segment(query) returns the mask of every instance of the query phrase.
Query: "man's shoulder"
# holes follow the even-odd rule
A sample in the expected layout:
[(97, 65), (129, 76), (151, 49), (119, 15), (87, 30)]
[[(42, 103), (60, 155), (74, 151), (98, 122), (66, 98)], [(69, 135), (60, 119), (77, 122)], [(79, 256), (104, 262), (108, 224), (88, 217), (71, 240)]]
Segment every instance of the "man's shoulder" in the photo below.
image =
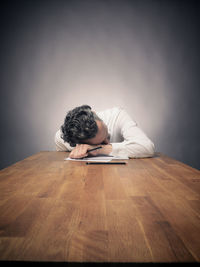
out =
[(99, 117), (101, 119), (108, 125), (115, 123), (118, 119), (119, 118), (121, 113), (123, 112), (123, 108), (116, 106), (117, 107), (113, 107), (100, 112), (97, 112), (97, 114)]
[(108, 109), (106, 109), (102, 111), (96, 113), (103, 116), (105, 115), (110, 116), (112, 115), (115, 116), (119, 114), (123, 109), (124, 108), (116, 106)]

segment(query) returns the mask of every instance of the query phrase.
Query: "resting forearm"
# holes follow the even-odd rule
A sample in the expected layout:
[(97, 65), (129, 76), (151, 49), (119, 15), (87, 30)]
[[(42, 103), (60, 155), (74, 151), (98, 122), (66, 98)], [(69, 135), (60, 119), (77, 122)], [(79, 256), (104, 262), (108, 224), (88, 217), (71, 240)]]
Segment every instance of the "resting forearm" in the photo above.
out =
[(102, 154), (109, 155), (112, 151), (112, 145), (110, 144), (106, 145), (102, 145), (102, 150), (101, 148), (98, 152), (100, 153), (98, 154)]
[(155, 151), (154, 144), (150, 141), (143, 143), (145, 144), (131, 143), (127, 141), (123, 141), (125, 142), (117, 143), (113, 143), (112, 146), (112, 151), (111, 155), (116, 156), (120, 156), (125, 155), (131, 158), (137, 158), (152, 157), (154, 154), (154, 149)]

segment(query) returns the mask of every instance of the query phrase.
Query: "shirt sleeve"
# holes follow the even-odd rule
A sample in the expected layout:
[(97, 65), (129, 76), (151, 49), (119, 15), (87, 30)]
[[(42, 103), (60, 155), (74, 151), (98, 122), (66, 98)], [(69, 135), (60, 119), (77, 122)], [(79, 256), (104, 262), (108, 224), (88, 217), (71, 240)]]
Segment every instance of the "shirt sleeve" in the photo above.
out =
[(121, 109), (118, 116), (116, 123), (117, 131), (119, 131), (123, 139), (123, 141), (118, 143), (111, 143), (112, 147), (112, 151), (110, 155), (117, 156), (121, 156), (125, 155), (129, 157), (130, 158), (140, 158), (151, 157), (154, 155), (155, 147), (153, 143), (139, 127), (138, 127), (136, 122), (132, 120), (130, 116), (122, 109)]
[(61, 131), (60, 129), (56, 132), (55, 136), (55, 140), (56, 150), (59, 151), (72, 151), (72, 147), (68, 144), (70, 143), (64, 142), (64, 141), (61, 137)]

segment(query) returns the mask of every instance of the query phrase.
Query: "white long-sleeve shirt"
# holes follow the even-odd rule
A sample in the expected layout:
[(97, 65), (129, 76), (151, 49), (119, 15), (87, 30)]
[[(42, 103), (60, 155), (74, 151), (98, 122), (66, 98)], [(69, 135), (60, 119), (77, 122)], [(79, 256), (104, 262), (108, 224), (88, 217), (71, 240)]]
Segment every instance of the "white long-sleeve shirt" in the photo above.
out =
[[(137, 125), (137, 124), (127, 113), (124, 109), (116, 107), (100, 112), (96, 112), (99, 118), (103, 120), (103, 122), (107, 125), (108, 129), (108, 133), (110, 134), (110, 142), (112, 146), (112, 151), (109, 155), (117, 156), (121, 156), (125, 155), (131, 158), (152, 157), (155, 149), (154, 145), (150, 139), (146, 135)], [(70, 146), (70, 145), (61, 138), (61, 130), (59, 129), (56, 133), (55, 137), (56, 151), (70, 151), (74, 148)]]

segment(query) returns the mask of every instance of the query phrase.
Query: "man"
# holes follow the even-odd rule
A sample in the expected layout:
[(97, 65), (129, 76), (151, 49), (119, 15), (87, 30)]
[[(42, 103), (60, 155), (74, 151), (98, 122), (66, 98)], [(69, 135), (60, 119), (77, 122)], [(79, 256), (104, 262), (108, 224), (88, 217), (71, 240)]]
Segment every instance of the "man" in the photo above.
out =
[[(81, 158), (90, 155), (94, 156), (100, 154), (104, 154), (116, 156), (127, 156), (131, 158), (135, 158), (152, 157), (154, 154), (154, 145), (152, 142), (130, 117), (124, 109), (116, 107), (100, 112), (95, 113), (89, 105), (83, 105), (70, 110), (65, 117), (64, 123), (56, 133), (55, 137), (56, 151), (71, 151), (68, 157), (75, 158)], [(90, 152), (87, 151), (99, 145), (103, 148)]]

